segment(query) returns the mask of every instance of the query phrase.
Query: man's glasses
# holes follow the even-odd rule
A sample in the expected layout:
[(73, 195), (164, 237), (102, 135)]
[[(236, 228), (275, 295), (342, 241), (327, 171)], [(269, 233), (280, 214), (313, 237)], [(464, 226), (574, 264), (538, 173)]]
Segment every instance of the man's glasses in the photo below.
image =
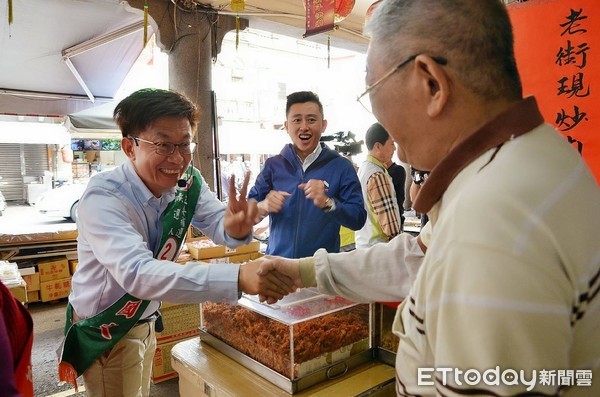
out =
[[(356, 100), (370, 113), (372, 113), (370, 98), (367, 96), (375, 87), (379, 85), (391, 76), (397, 71), (411, 62), (418, 56), (422, 54), (416, 54), (409, 57), (398, 65), (391, 69), (380, 78), (372, 84), (367, 86), (365, 90), (362, 94), (358, 96)], [(436, 57), (434, 56), (430, 58), (440, 65), (446, 65), (448, 61), (442, 57)]]
[(127, 137), (133, 140), (136, 144), (136, 146), (139, 146), (139, 141), (154, 145), (155, 151), (156, 154), (164, 156), (171, 156), (177, 148), (180, 154), (185, 155), (192, 154), (197, 144), (192, 142), (186, 143), (175, 144), (171, 143), (158, 143), (150, 141), (137, 137)]

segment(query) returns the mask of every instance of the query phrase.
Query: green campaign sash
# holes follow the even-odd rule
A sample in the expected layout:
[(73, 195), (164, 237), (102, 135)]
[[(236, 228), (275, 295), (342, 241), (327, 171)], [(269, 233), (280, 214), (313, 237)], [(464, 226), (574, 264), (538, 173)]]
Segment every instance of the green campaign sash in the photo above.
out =
[[(59, 379), (73, 384), (77, 390), (76, 378), (83, 374), (88, 367), (104, 352), (114, 347), (119, 340), (128, 333), (138, 321), (150, 302), (135, 297), (127, 293), (103, 311), (90, 318), (73, 323), (72, 308), (68, 303), (66, 316), (65, 337), (59, 352)], [(190, 166), (186, 172), (188, 176), (186, 187), (177, 189), (175, 198), (167, 207), (162, 216), (162, 233), (158, 251), (154, 253), (156, 259), (172, 261), (177, 258), (182, 246), (189, 225), (195, 212), (195, 208), (200, 195), (202, 179), (198, 170)]]

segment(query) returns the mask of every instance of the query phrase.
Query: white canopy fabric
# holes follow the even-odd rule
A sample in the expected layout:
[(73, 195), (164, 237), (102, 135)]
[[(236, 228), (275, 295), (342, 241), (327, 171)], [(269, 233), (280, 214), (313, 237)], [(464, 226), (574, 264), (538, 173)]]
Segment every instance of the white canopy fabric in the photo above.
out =
[(118, 103), (110, 102), (105, 104), (67, 115), (64, 119), (66, 128), (71, 134), (73, 138), (88, 139), (118, 139), (123, 136), (114, 121), (112, 117), (114, 109)]
[(36, 144), (47, 144), (70, 145), (71, 137), (66, 128), (61, 124), (21, 122), (0, 121), (0, 143), (13, 143)]
[[(63, 51), (88, 43), (67, 57), (93, 96), (101, 103), (114, 96), (143, 48), (143, 31), (134, 29), (131, 34), (110, 35), (130, 26), (143, 26), (143, 13), (139, 10), (133, 10), (124, 2), (117, 0), (89, 0), (83, 1), (61, 0), (13, 0), (14, 21), (10, 26), (5, 12), (0, 13), (0, 100), (0, 114), (31, 114), (60, 116), (81, 110), (93, 105), (90, 100), (84, 100), (88, 96), (63, 56)], [(6, 2), (1, 2), (0, 9), (6, 11)], [(101, 37), (107, 38), (97, 43), (93, 40)]]

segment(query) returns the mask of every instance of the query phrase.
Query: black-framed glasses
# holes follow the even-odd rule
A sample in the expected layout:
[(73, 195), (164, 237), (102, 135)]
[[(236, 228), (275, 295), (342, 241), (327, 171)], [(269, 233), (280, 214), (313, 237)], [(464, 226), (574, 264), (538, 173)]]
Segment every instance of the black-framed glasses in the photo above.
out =
[[(416, 59), (417, 56), (422, 55), (421, 53), (412, 55), (402, 62), (387, 72), (380, 78), (372, 84), (367, 86), (364, 92), (355, 99), (370, 113), (372, 113), (371, 105), (370, 100), (367, 96), (375, 87), (379, 85), (391, 76), (397, 71), (411, 62)], [(444, 57), (431, 56), (431, 58), (437, 63), (441, 65), (445, 65), (449, 62)]]
[(136, 146), (139, 146), (139, 141), (154, 145), (155, 151), (158, 155), (167, 156), (172, 155), (177, 148), (180, 154), (185, 155), (192, 154), (196, 146), (196, 143), (192, 142), (176, 144), (172, 143), (164, 142), (154, 142), (150, 141), (137, 137), (127, 137), (133, 140), (136, 144)]

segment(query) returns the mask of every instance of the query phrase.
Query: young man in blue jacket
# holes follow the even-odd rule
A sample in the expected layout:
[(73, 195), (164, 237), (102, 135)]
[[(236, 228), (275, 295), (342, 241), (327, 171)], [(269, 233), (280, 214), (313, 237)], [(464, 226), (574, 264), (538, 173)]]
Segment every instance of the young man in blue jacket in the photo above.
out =
[(285, 146), (279, 155), (267, 159), (263, 170), (257, 177), (255, 186), (251, 189), (248, 198), (258, 200), (258, 210), (260, 219), (270, 215), (270, 235), (266, 253), (291, 258), (310, 256), (320, 248), (324, 248), (329, 252), (339, 252), (340, 246), (339, 230), (342, 225), (353, 230), (358, 230), (364, 225), (366, 218), (360, 183), (353, 165), (350, 161), (319, 141), (327, 125), (319, 98), (314, 92), (303, 91), (290, 94), (287, 98), (285, 127), (293, 143)]

